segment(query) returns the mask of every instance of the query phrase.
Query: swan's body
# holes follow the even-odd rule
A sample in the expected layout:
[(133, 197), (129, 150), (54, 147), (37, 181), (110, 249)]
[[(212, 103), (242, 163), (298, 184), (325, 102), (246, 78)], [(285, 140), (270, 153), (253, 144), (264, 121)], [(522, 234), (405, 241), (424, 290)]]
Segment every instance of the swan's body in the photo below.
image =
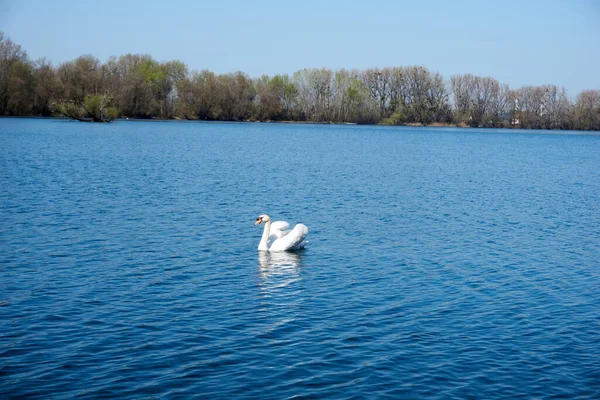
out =
[(276, 221), (272, 222), (269, 216), (262, 214), (257, 219), (254, 225), (265, 224), (262, 236), (258, 246), (258, 251), (264, 251), (277, 252), (297, 250), (305, 247), (306, 243), (305, 239), (308, 233), (308, 228), (303, 224), (298, 224), (290, 231), (290, 224), (284, 221)]

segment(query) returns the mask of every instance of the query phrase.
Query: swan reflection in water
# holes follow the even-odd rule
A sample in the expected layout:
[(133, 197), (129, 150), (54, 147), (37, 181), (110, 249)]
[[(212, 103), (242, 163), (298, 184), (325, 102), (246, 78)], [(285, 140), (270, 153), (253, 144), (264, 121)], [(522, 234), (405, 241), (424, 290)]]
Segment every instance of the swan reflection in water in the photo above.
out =
[(302, 254), (299, 252), (278, 252), (258, 251), (258, 258), (260, 275), (264, 284), (271, 283), (268, 285), (275, 284), (278, 286), (282, 284), (287, 284), (300, 278), (300, 273), (302, 266)]
[(305, 296), (304, 286), (302, 282), (302, 270), (304, 266), (301, 253), (258, 251), (258, 268), (259, 276), (257, 280), (257, 286), (260, 300), (257, 312), (261, 329), (264, 334), (277, 336), (276, 332), (282, 329), (293, 329), (297, 326), (296, 319), (302, 315)]

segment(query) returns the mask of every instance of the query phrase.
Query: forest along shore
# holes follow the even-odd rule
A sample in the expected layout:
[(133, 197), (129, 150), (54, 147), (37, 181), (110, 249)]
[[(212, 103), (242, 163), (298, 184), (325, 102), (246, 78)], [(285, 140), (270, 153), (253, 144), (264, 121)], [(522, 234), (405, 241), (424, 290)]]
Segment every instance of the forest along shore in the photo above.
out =
[(0, 32), (0, 116), (59, 116), (82, 121), (105, 122), (118, 118), (153, 119), (181, 119), (215, 121), (270, 121), (399, 125), (426, 125), (547, 129), (600, 130), (600, 90), (584, 90), (572, 99), (564, 89), (551, 84), (513, 89), (493, 78), (464, 74), (453, 75), (448, 79), (422, 66), (403, 66), (358, 70), (302, 69), (290, 76), (285, 74), (252, 78), (240, 71), (226, 74), (216, 74), (208, 70), (192, 71), (181, 61), (158, 62), (150, 55), (130, 54), (114, 57), (103, 63), (92, 55), (84, 55), (55, 67), (45, 59), (32, 61), (22, 47)]

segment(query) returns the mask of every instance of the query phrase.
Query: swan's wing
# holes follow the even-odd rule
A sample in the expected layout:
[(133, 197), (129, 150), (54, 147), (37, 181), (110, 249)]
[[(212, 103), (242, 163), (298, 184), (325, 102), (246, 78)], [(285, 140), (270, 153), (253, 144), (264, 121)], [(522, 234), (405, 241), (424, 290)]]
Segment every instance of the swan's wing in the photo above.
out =
[(274, 240), (269, 249), (269, 251), (285, 251), (299, 248), (299, 245), (303, 242), (306, 237), (308, 233), (308, 228), (303, 224), (297, 224), (294, 229), (290, 231), (284, 236), (278, 239)]
[(273, 221), (271, 225), (271, 232), (278, 231), (286, 231), (290, 229), (290, 226), (288, 222), (286, 221)]
[(273, 243), (277, 239), (281, 238), (289, 233), (289, 223), (285, 221), (274, 221), (271, 225), (269, 237), (269, 243)]

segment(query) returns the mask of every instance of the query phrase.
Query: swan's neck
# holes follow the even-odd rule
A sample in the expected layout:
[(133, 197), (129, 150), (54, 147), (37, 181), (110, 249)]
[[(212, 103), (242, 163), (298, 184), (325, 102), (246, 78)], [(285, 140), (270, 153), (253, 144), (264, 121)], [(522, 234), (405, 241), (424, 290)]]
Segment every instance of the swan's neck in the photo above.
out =
[(265, 223), (265, 224), (263, 232), (262, 237), (259, 243), (258, 248), (259, 251), (264, 251), (268, 250), (268, 240), (270, 233), (271, 222), (270, 220)]

